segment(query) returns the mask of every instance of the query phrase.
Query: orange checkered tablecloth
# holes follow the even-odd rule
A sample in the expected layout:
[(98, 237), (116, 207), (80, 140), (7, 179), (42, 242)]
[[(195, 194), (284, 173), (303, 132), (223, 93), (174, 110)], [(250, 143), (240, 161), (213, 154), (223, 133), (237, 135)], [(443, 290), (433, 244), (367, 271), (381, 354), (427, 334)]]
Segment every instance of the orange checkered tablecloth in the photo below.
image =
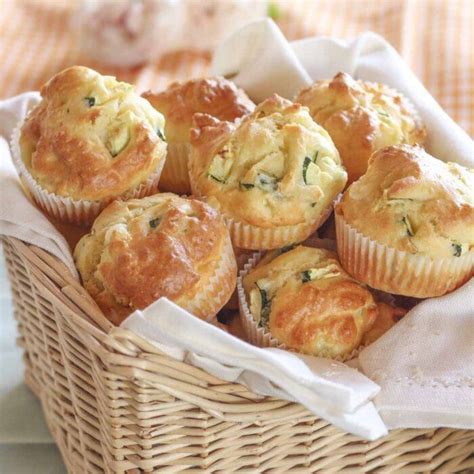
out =
[[(278, 23), (289, 40), (316, 35), (326, 35), (344, 38), (352, 37), (363, 31), (371, 30), (384, 36), (399, 52), (432, 94), (444, 108), (470, 135), (474, 136), (474, 55), (473, 48), (474, 0), (280, 0), (282, 15)], [(196, 52), (184, 52), (166, 55), (155, 64), (129, 70), (115, 70), (93, 63), (81, 56), (76, 33), (71, 24), (75, 4), (79, 0), (0, 0), (0, 97), (4, 98), (29, 90), (36, 89), (57, 71), (74, 64), (83, 64), (133, 83), (141, 90), (151, 88), (160, 89), (173, 80), (206, 75), (209, 65), (209, 55)]]

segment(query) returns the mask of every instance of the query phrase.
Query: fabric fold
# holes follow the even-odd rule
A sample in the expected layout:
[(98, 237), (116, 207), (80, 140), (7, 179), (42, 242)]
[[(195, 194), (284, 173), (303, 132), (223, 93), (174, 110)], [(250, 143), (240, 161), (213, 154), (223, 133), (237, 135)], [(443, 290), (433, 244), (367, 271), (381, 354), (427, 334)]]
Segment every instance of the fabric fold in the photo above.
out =
[(214, 54), (211, 68), (213, 72), (228, 78), (240, 85), (254, 101), (259, 102), (273, 93), (277, 93), (283, 97), (291, 97), (296, 90), (311, 83), (311, 78), (302, 66), (280, 30), (273, 21), (266, 19), (253, 22), (238, 30), (217, 48)]
[(362, 370), (369, 378), (381, 385), (382, 389), (375, 402), (383, 418), (390, 428), (403, 428), (407, 427), (426, 428), (441, 426), (469, 429), (474, 427), (474, 278), (462, 287), (451, 293), (442, 297), (425, 300), (414, 308), (390, 331), (360, 353), (359, 362)]
[[(143, 311), (136, 311), (120, 325), (149, 340), (167, 354), (180, 360), (187, 360), (210, 373), (225, 380), (242, 383), (258, 393), (300, 403), (317, 416), (323, 418), (344, 430), (372, 440), (386, 434), (386, 428), (370, 400), (377, 393), (379, 388), (365, 376), (343, 364), (326, 359), (310, 358), (277, 349), (262, 349), (251, 345), (195, 317), (165, 298), (161, 298)], [(180, 353), (175, 351), (176, 346), (185, 351)]]

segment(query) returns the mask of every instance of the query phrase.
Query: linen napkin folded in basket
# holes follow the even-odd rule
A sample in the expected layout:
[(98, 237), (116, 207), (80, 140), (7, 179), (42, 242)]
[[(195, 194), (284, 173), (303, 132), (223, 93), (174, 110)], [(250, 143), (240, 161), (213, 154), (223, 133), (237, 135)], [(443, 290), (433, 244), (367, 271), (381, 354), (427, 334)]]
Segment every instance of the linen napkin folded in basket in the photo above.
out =
[[(439, 426), (472, 427), (472, 393), (468, 389), (472, 374), (472, 359), (469, 355), (469, 326), (464, 324), (473, 318), (468, 303), (474, 299), (472, 284), (468, 284), (455, 292), (442, 298), (427, 301), (413, 310), (385, 336), (361, 353), (360, 366), (365, 375), (344, 364), (324, 359), (294, 354), (276, 349), (261, 349), (250, 345), (192, 316), (166, 299), (161, 299), (144, 310), (133, 313), (122, 325), (150, 340), (170, 356), (186, 361), (226, 380), (241, 382), (258, 393), (301, 403), (314, 413), (347, 431), (372, 440), (384, 435), (386, 428), (372, 402), (373, 397), (388, 427), (435, 427)], [(361, 78), (385, 82), (404, 92), (417, 105), (433, 137), (429, 141), (429, 151), (441, 158), (468, 164), (472, 158), (472, 142), (442, 110), (409, 70), (398, 55), (383, 39), (372, 34), (364, 35), (352, 44), (324, 38), (317, 38), (289, 44), (272, 22), (262, 21), (250, 25), (235, 34), (219, 48), (214, 59), (214, 72), (229, 75), (240, 85), (246, 88), (254, 99), (261, 99), (275, 92), (290, 98), (302, 86), (318, 78), (328, 78), (341, 69)], [(43, 218), (43, 223), (14, 216), (23, 213), (24, 203), (19, 199), (13, 208), (0, 201), (0, 233), (17, 236), (51, 251), (70, 266), (72, 256), (63, 253), (65, 239)], [(413, 384), (406, 392), (402, 383), (391, 393), (393, 374), (403, 377), (408, 369), (423, 378), (424, 390), (437, 377), (454, 381), (440, 399), (434, 387), (422, 418), (413, 418), (413, 411), (423, 405)], [(390, 340), (396, 341), (409, 331), (406, 327), (411, 321), (411, 346), (418, 344), (415, 362), (410, 366), (409, 350), (399, 344), (389, 347)], [(20, 111), (17, 102), (0, 103), (0, 119), (3, 137), (9, 137), (8, 126), (3, 126), (2, 117), (11, 115), (12, 104), (17, 121), (27, 110)], [(10, 186), (8, 166), (2, 164), (0, 171), (2, 195), (6, 185)], [(436, 333), (431, 330), (430, 314), (439, 314)], [(9, 162), (10, 157), (6, 149), (1, 148), (1, 162)], [(436, 360), (449, 352), (454, 357), (444, 357), (442, 366)], [(25, 95), (15, 100), (20, 102), (32, 99)], [(462, 346), (456, 352), (452, 350), (455, 343)], [(432, 347), (438, 348), (428, 357), (427, 353)], [(379, 387), (372, 378), (383, 388), (376, 397)], [(396, 71), (393, 78), (387, 71)]]
[(136, 311), (125, 320), (121, 326), (141, 335), (156, 345), (159, 349), (173, 357), (185, 361), (227, 381), (234, 381), (246, 385), (254, 392), (300, 403), (318, 416), (347, 431), (368, 439), (375, 439), (387, 433), (386, 428), (370, 400), (379, 390), (378, 386), (362, 374), (343, 363), (320, 358), (298, 355), (278, 349), (264, 349), (253, 346), (223, 331), (219, 328), (194, 317), (167, 299), (162, 298), (142, 311)]

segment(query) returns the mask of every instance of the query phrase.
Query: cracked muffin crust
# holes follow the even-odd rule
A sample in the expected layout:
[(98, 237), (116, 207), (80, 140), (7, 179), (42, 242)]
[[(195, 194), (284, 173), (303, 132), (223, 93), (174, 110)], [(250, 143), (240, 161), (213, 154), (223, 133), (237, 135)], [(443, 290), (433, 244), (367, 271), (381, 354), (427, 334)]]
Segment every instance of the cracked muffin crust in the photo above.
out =
[[(304, 240), (320, 225), (331, 209), (332, 203), (344, 187), (347, 177), (334, 144), (326, 131), (312, 120), (306, 108), (275, 95), (257, 106), (254, 112), (246, 117), (239, 124), (220, 121), (207, 115), (195, 115), (195, 127), (191, 132), (192, 151), (189, 164), (189, 170), (193, 194), (204, 196), (209, 204), (220, 210), (231, 223), (231, 232), (234, 245), (241, 248), (276, 248)], [(241, 230), (244, 226), (246, 234)]]
[(237, 268), (228, 232), (224, 222), (217, 212), (205, 203), (192, 199), (185, 199), (169, 193), (163, 193), (145, 198), (127, 201), (115, 201), (106, 208), (95, 221), (90, 233), (83, 237), (75, 248), (74, 257), (84, 285), (111, 321), (118, 324), (135, 309), (143, 309), (160, 297), (166, 297), (202, 319), (211, 319), (229, 299), (235, 287)]
[(401, 144), (423, 144), (426, 136), (426, 131), (414, 107), (402, 94), (383, 84), (354, 80), (348, 73), (338, 73), (332, 80), (320, 81), (303, 90), (296, 96), (295, 101), (308, 107), (314, 120), (327, 130), (336, 145), (348, 174), (348, 184), (352, 183), (365, 173), (370, 156), (376, 151), (387, 146)]

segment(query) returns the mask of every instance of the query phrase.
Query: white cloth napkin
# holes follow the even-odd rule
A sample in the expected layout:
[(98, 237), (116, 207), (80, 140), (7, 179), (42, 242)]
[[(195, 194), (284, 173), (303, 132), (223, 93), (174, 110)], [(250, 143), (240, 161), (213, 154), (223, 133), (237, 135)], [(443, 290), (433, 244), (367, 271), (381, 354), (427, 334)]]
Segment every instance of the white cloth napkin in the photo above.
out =
[(378, 386), (360, 373), (344, 364), (326, 359), (298, 355), (277, 349), (262, 349), (251, 345), (191, 315), (164, 297), (142, 311), (136, 311), (123, 322), (121, 327), (129, 329), (150, 340), (164, 352), (175, 358), (189, 362), (224, 380), (243, 383), (257, 393), (274, 396), (282, 399), (299, 402), (315, 414), (348, 431), (368, 439), (375, 439), (385, 434), (386, 429), (372, 403), (368, 402), (378, 391)]
[[(378, 341), (361, 352), (357, 364), (367, 376), (382, 387), (374, 401), (388, 428), (418, 427), (422, 428), (444, 426), (474, 429), (474, 280), (470, 282), (448, 296), (425, 301), (417, 306), (399, 323)], [(416, 106), (428, 129), (427, 151), (439, 158), (474, 168), (474, 148), (472, 140), (442, 109), (414, 75), (396, 51), (381, 37), (373, 33), (366, 33), (350, 42), (338, 41), (328, 38), (314, 38), (288, 43), (272, 21), (266, 20), (249, 24), (234, 34), (217, 49), (213, 59), (213, 73), (227, 75), (259, 102), (274, 92), (292, 99), (301, 87), (316, 80), (329, 78), (343, 70), (357, 78), (385, 83), (404, 93)]]
[(12, 162), (8, 143), (13, 130), (17, 124), (40, 99), (38, 92), (29, 92), (0, 102), (0, 188), (1, 192), (0, 207), (0, 234), (13, 237), (35, 245), (53, 254), (65, 263), (76, 278), (77, 274), (69, 247), (65, 239), (34, 205), (30, 202), (23, 191), (16, 171)]
[(472, 280), (454, 292), (439, 298), (428, 299), (418, 305), (412, 310), (391, 330), (374, 343), (362, 351), (359, 357), (359, 363), (365, 373), (383, 388), (375, 400), (376, 405), (384, 420), (390, 428), (427, 428), (438, 426), (472, 429), (474, 424), (474, 278)]
[(395, 88), (409, 97), (418, 110), (429, 131), (426, 147), (429, 152), (446, 161), (455, 161), (466, 166), (474, 167), (474, 147), (471, 139), (443, 110), (416, 77), (393, 47), (380, 36), (372, 32), (365, 33), (352, 41), (343, 41), (322, 37), (311, 38), (288, 43), (274, 22), (267, 19), (250, 23), (232, 35), (217, 48), (212, 61), (212, 73), (229, 77), (244, 89), (255, 101), (259, 102), (275, 92), (284, 97), (292, 99), (301, 88), (317, 80), (330, 78), (340, 71), (345, 71), (357, 78), (384, 83)]

